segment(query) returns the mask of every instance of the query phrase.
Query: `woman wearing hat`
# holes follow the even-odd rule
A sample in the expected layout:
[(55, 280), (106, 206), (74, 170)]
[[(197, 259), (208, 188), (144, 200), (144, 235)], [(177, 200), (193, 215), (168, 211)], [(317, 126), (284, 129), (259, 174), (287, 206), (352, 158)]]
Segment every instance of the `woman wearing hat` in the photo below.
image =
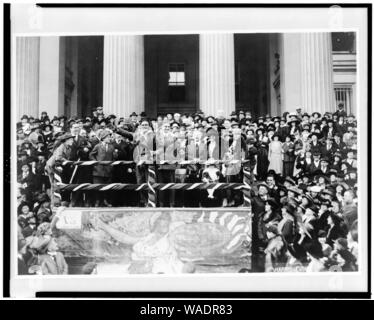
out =
[(290, 130), (289, 126), (288, 126), (285, 118), (281, 118), (280, 121), (280, 126), (278, 132), (278, 133), (282, 142), (285, 141), (286, 136), (288, 135)]
[(293, 176), (294, 166), (295, 162), (295, 158), (294, 145), (292, 141), (292, 137), (289, 135), (287, 135), (284, 142), (282, 147), (283, 157), (283, 176), (287, 177), (288, 176)]
[(52, 143), (53, 139), (53, 126), (50, 124), (45, 124), (43, 127), (43, 131), (42, 133), (43, 139), (46, 144), (47, 145), (51, 143)]
[(262, 216), (262, 221), (264, 225), (271, 224), (275, 224), (280, 220), (279, 209), (278, 203), (272, 198), (271, 198), (267, 200), (265, 204), (265, 210)]
[(287, 243), (290, 244), (294, 241), (296, 228), (296, 224), (295, 213), (296, 209), (293, 205), (289, 204), (285, 204), (281, 209), (282, 217), (281, 221), (279, 222), (277, 227), (280, 234), (282, 234)]
[(23, 193), (26, 197), (27, 201), (31, 201), (33, 197), (33, 194), (36, 182), (36, 177), (32, 171), (31, 170), (30, 166), (26, 163), (22, 164), (21, 169), (22, 172), (18, 175), (17, 180), (20, 189), (22, 195)]
[(313, 112), (312, 115), (313, 118), (312, 119), (313, 122), (318, 122), (319, 120), (320, 117), (321, 119), (321, 113), (317, 112)]
[(345, 144), (342, 140), (342, 136), (338, 133), (335, 133), (334, 138), (333, 136), (334, 140), (334, 145), (336, 150), (340, 152), (342, 152), (346, 149), (346, 145)]
[(356, 258), (354, 256), (348, 249), (343, 249), (345, 250), (334, 250), (332, 254), (332, 255), (335, 260), (337, 265), (341, 271), (346, 272), (354, 272), (358, 270), (356, 262), (357, 262)]
[(330, 170), (337, 170), (335, 171), (340, 172), (341, 168), (342, 157), (341, 153), (337, 152), (335, 152), (333, 156), (333, 160), (331, 166), (330, 165)]
[(266, 234), (268, 241), (267, 246), (264, 252), (265, 254), (265, 272), (269, 272), (278, 271), (284, 269), (287, 263), (288, 258), (287, 253), (287, 244), (285, 240), (276, 227), (272, 225), (268, 225), (266, 229)]
[(321, 243), (316, 240), (315, 241), (311, 241), (305, 244), (304, 245), (303, 247), (306, 251), (309, 262), (309, 263), (306, 269), (306, 272), (321, 272), (326, 270), (325, 263), (322, 258), (324, 257)]
[(319, 137), (318, 133), (314, 132), (313, 131), (310, 135), (311, 140), (310, 143), (310, 149), (313, 155), (317, 153), (319, 153), (321, 154), (322, 149), (321, 145), (318, 140), (319, 138)]
[(256, 131), (256, 133), (257, 137), (256, 137), (258, 141), (262, 141), (262, 140), (264, 136), (264, 129), (262, 128), (258, 128)]
[(337, 215), (331, 212), (327, 218), (327, 222), (328, 226), (326, 238), (326, 243), (332, 247), (334, 246), (334, 244), (335, 240), (341, 237), (346, 238), (348, 232), (347, 227), (344, 222), (342, 218), (341, 218)]
[(309, 207), (314, 205), (314, 201), (312, 197), (307, 193), (306, 193), (302, 195), (301, 204), (301, 206), (304, 210)]
[(330, 138), (332, 139), (334, 135), (337, 131), (334, 125), (334, 121), (332, 119), (328, 119), (330, 120), (327, 120), (327, 126), (326, 126), (322, 129), (322, 133), (323, 133), (325, 139)]
[(300, 121), (298, 120), (293, 120), (289, 122), (290, 126), (290, 129), (289, 134), (292, 135), (296, 135), (296, 133), (300, 133), (300, 129), (299, 127)]
[(255, 147), (256, 139), (252, 137), (251, 137), (246, 140), (245, 155), (245, 159), (248, 160), (244, 165), (249, 169), (251, 174), (250, 179), (252, 183), (255, 179), (254, 175), (255, 173), (255, 168), (257, 164), (257, 157), (258, 149)]
[(346, 124), (345, 121), (345, 117), (343, 116), (338, 116), (338, 120), (335, 124), (336, 132), (341, 135), (343, 135), (347, 130)]
[(258, 180), (264, 180), (268, 171), (269, 165), (268, 149), (269, 149), (268, 145), (269, 141), (268, 137), (264, 136), (259, 142), (257, 148), (257, 163), (256, 167), (257, 175)]
[(279, 140), (279, 136), (278, 135), (274, 135), (272, 140), (269, 145), (269, 153), (268, 157), (269, 161), (269, 170), (274, 170), (276, 173), (281, 175), (283, 172), (282, 148), (282, 144)]
[(348, 149), (347, 152), (347, 158), (345, 160), (346, 164), (347, 162), (351, 168), (357, 168), (357, 159), (356, 161), (355, 156), (357, 156), (357, 150), (353, 149)]

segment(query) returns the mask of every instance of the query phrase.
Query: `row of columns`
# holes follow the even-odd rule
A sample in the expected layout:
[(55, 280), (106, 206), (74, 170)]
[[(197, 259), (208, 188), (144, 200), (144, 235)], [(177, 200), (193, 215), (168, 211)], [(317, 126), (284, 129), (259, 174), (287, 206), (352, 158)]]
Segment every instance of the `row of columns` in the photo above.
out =
[[(302, 107), (306, 112), (321, 111), (330, 111), (334, 109), (333, 94), (331, 37), (329, 33), (311, 33), (307, 34), (281, 34), (281, 105), (283, 110), (293, 110), (297, 107)], [(123, 116), (129, 116), (132, 111), (139, 113), (144, 110), (144, 51), (143, 36), (115, 36), (104, 36), (103, 106), (106, 114), (112, 113)], [(39, 97), (44, 97), (46, 103), (54, 101), (54, 105), (44, 105), (45, 109), (61, 111), (62, 72), (59, 52), (59, 48), (53, 49), (57, 56), (51, 57), (43, 53), (43, 47), (40, 43), (44, 38), (32, 37), (19, 37), (16, 41), (16, 74), (17, 78), (16, 87), (16, 99), (18, 115), (26, 114), (37, 116), (39, 112)], [(202, 34), (199, 38), (200, 69), (199, 74), (200, 109), (208, 115), (219, 115), (228, 116), (235, 108), (235, 91), (234, 34)], [(52, 68), (59, 70), (52, 77), (46, 70), (45, 64)], [(48, 78), (51, 88), (47, 88)], [(43, 86), (39, 86), (44, 79)], [(58, 36), (56, 44), (58, 48)]]
[(31, 116), (36, 117), (40, 116), (40, 112), (47, 111), (51, 115), (58, 115), (63, 113), (64, 99), (64, 89), (65, 83), (64, 74), (65, 70), (64, 51), (63, 44), (58, 37), (16, 37), (16, 91), (15, 104), (18, 118), (25, 114)]

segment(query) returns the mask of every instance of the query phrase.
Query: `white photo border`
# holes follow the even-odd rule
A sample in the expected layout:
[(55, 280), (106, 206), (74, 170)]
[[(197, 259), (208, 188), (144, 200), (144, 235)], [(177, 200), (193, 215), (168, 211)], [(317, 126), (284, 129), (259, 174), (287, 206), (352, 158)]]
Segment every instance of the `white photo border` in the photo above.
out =
[[(83, 9), (79, 8), (63, 9), (54, 8), (42, 9), (41, 24), (35, 28), (30, 27), (29, 21), (35, 12), (34, 5), (11, 5), (12, 25), (12, 54), (11, 59), (12, 91), (11, 152), (12, 156), (11, 179), (11, 194), (13, 200), (16, 193), (15, 173), (16, 146), (14, 133), (16, 128), (15, 107), (16, 89), (15, 68), (15, 37), (20, 36), (86, 35), (131, 34), (190, 34), (214, 32), (256, 33), (260, 32), (273, 33), (353, 31), (357, 36), (357, 115), (359, 132), (358, 137), (358, 179), (360, 254), (359, 272), (350, 273), (320, 273), (316, 274), (296, 273), (216, 274), (196, 274), (179, 276), (169, 275), (92, 276), (16, 276), (16, 241), (11, 241), (11, 278), (10, 289), (12, 297), (33, 297), (37, 291), (92, 291), (145, 292), (183, 291), (190, 292), (198, 291), (211, 292), (282, 292), (286, 291), (299, 292), (360, 292), (368, 290), (368, 254), (367, 250), (368, 236), (368, 177), (367, 173), (368, 161), (368, 81), (366, 68), (368, 64), (368, 36), (366, 8), (343, 8), (343, 20), (340, 27), (331, 24), (328, 8), (320, 8), (313, 6), (309, 8), (253, 8), (243, 5), (243, 8), (218, 8), (214, 7), (180, 8), (149, 8)], [(117, 25), (113, 26), (113, 21), (105, 28), (105, 22), (94, 23), (94, 18), (116, 16), (120, 13), (112, 11), (121, 11), (122, 22), (115, 19)], [(15, 201), (11, 201), (12, 240), (16, 239)], [(145, 23), (137, 29), (128, 25), (135, 12), (143, 17), (137, 23)], [(178, 18), (155, 27), (156, 23), (168, 17), (171, 13), (176, 14)], [(193, 28), (185, 23), (193, 16)], [(297, 17), (287, 21), (279, 15)], [(202, 20), (208, 9), (210, 18)], [(155, 9), (160, 16), (155, 15)]]

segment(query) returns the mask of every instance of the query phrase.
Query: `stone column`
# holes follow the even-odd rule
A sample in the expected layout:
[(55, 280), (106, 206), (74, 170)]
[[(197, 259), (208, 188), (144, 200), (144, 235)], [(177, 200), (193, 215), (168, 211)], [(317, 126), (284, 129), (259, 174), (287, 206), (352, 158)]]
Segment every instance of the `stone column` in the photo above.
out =
[(322, 113), (329, 111), (334, 111), (333, 69), (332, 58), (332, 52), (331, 33), (303, 33), (301, 36), (301, 75), (302, 79), (301, 86), (303, 111), (310, 113), (316, 111)]
[(144, 109), (144, 49), (143, 36), (134, 35), (124, 36), (104, 36), (104, 67), (103, 76), (104, 80), (103, 89), (103, 107), (105, 115), (114, 114), (118, 117), (129, 117), (132, 112), (141, 113)]
[(300, 48), (300, 34), (294, 33), (289, 34), (285, 33), (280, 35), (280, 90), (281, 110), (276, 114), (281, 115), (285, 112), (295, 112), (298, 107), (302, 107), (301, 81)]
[(65, 52), (64, 39), (58, 36), (47, 36), (40, 38), (40, 55), (39, 88), (39, 96), (40, 112), (46, 111), (51, 119), (55, 116), (60, 116), (64, 114), (64, 103), (65, 81)]
[(200, 96), (200, 109), (207, 115), (211, 115), (216, 116), (221, 114), (228, 117), (232, 111), (235, 111), (235, 72), (234, 49), (234, 34), (200, 34), (199, 39), (199, 60), (200, 70), (199, 74), (200, 88), (199, 92)]
[(17, 120), (24, 114), (31, 116), (38, 117), (39, 115), (39, 59), (40, 41), (39, 37), (16, 37), (16, 100)]

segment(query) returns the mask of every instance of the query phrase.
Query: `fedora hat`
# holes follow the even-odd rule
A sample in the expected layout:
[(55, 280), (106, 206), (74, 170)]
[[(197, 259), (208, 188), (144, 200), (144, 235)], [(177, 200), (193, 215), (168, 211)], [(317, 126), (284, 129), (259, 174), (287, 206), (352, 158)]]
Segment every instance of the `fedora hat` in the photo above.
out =
[(72, 139), (75, 137), (69, 133), (64, 133), (66, 134), (63, 134), (60, 136), (58, 138), (59, 141), (64, 142), (68, 140), (68, 139)]
[(284, 182), (288, 182), (292, 184), (294, 187), (296, 184), (296, 183), (294, 179), (293, 179), (289, 176), (287, 176), (284, 180)]
[(291, 186), (293, 187), (288, 188), (288, 191), (290, 191), (298, 195), (302, 195), (302, 190), (301, 190), (295, 186)]

